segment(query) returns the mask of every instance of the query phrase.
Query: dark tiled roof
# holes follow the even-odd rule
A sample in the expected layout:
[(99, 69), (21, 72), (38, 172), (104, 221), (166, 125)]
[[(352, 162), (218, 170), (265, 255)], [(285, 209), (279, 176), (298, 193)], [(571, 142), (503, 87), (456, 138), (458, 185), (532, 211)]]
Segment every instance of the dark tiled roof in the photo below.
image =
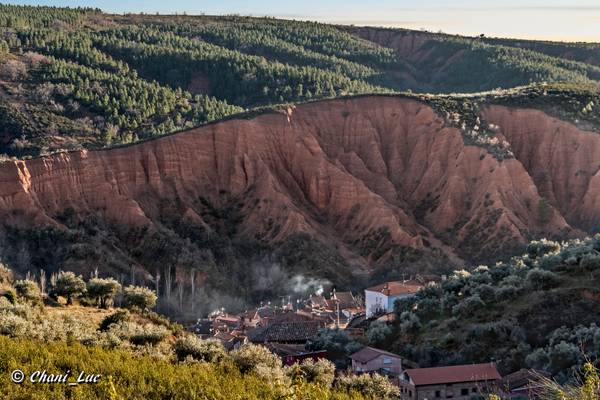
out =
[(387, 296), (391, 296), (405, 294), (412, 294), (418, 292), (424, 286), (416, 281), (391, 281), (393, 282), (388, 282), (375, 286), (365, 289), (368, 291), (382, 293)]
[(431, 368), (409, 369), (405, 372), (411, 379), (416, 386), (443, 384), (465, 382), (472, 382), (490, 380), (500, 380), (501, 377), (496, 368), (495, 364), (491, 363), (486, 363), (482, 364), (462, 365)]
[(355, 300), (353, 295), (352, 292), (336, 292), (335, 294), (335, 298), (339, 303), (339, 305), (340, 309), (349, 308), (355, 307)]
[(368, 362), (380, 356), (384, 355), (395, 358), (401, 358), (399, 355), (382, 350), (370, 347), (366, 347), (356, 352), (351, 355), (351, 359), (359, 362), (364, 363)]
[(269, 326), (265, 338), (267, 342), (298, 342), (307, 341), (315, 337), (320, 329), (323, 327), (323, 324), (317, 321), (305, 321), (303, 322), (291, 322), (277, 323)]

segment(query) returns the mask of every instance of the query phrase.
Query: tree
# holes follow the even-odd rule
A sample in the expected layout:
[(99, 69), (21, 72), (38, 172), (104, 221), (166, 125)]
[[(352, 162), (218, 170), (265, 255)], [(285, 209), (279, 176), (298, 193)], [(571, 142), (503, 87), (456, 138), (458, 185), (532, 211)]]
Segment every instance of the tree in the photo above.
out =
[(316, 361), (309, 359), (305, 359), (302, 363), (294, 365), (288, 372), (293, 381), (297, 380), (299, 378), (304, 380), (309, 383), (315, 383), (325, 388), (330, 388), (333, 382), (335, 375), (335, 366), (331, 361), (324, 359), (320, 359)]
[(41, 293), (39, 288), (35, 282), (30, 280), (20, 280), (15, 282), (14, 286), (16, 291), (19, 296), (26, 300), (34, 302), (39, 302), (41, 299)]
[(62, 296), (67, 298), (67, 305), (73, 304), (72, 303), (73, 298), (78, 297), (85, 293), (86, 287), (85, 282), (81, 276), (78, 276), (74, 273), (70, 271), (64, 272), (61, 271), (56, 278), (56, 282), (52, 290), (52, 297)]
[(531, 269), (527, 274), (526, 279), (527, 284), (532, 288), (536, 290), (547, 290), (555, 287), (559, 285), (561, 281), (560, 276), (553, 272), (539, 269)]
[(400, 391), (398, 387), (392, 384), (387, 377), (377, 374), (363, 374), (361, 375), (344, 375), (339, 378), (336, 383), (336, 387), (347, 392), (357, 392), (369, 398), (385, 400), (397, 399), (400, 395)]
[(189, 357), (199, 361), (210, 362), (220, 362), (228, 357), (227, 353), (221, 342), (217, 340), (202, 340), (193, 335), (187, 335), (177, 339), (173, 345), (173, 349), (179, 360), (182, 361)]
[(97, 304), (99, 304), (101, 308), (107, 308), (108, 302), (112, 300), (117, 293), (121, 290), (121, 286), (115, 279), (111, 278), (104, 279), (102, 278), (93, 278), (88, 281), (87, 286), (87, 293), (89, 297), (95, 299)]
[(249, 372), (257, 369), (261, 366), (269, 368), (282, 368), (282, 360), (263, 346), (251, 344), (247, 344), (235, 350), (230, 353), (234, 362), (240, 371), (243, 373)]
[(366, 332), (366, 336), (368, 340), (370, 345), (376, 345), (382, 342), (391, 334), (391, 330), (389, 326), (384, 322), (380, 321), (372, 322)]
[(133, 307), (137, 307), (143, 310), (149, 309), (153, 308), (156, 304), (157, 297), (155, 293), (148, 288), (131, 285), (124, 289), (123, 296), (124, 305), (129, 308)]

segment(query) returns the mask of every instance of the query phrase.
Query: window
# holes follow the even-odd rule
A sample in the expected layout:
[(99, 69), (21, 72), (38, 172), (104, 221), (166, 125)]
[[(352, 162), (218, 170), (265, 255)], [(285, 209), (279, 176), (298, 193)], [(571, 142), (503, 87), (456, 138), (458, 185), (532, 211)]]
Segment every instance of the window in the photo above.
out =
[(469, 394), (469, 390), (468, 388), (465, 388), (461, 389), (461, 395), (463, 395), (464, 396)]
[(475, 387), (474, 387), (471, 389), (472, 393), (476, 393), (477, 392), (477, 388)]
[(390, 364), (392, 363), (392, 359), (390, 358), (383, 358), (383, 364)]
[(440, 398), (441, 396), (441, 392), (438, 390), (435, 391), (435, 396), (436, 398)]

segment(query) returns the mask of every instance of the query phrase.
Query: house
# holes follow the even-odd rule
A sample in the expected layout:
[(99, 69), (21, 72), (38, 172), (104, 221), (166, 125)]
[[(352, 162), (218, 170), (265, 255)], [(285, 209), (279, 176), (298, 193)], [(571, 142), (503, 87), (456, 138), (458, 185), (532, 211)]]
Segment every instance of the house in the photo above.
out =
[(429, 368), (408, 369), (404, 371), (399, 382), (403, 399), (418, 400), (434, 400), (439, 399), (470, 400), (475, 397), (487, 394), (498, 393), (501, 379), (494, 363), (463, 365)]
[(544, 380), (550, 378), (549, 374), (542, 371), (527, 369), (522, 369), (520, 370), (505, 376), (502, 379), (501, 387), (503, 392), (502, 398), (518, 400), (530, 400), (539, 399), (544, 390)]
[(248, 337), (251, 342), (256, 343), (271, 343), (294, 344), (306, 344), (311, 339), (317, 336), (319, 330), (323, 328), (324, 324), (320, 321), (297, 321), (274, 321), (265, 326), (258, 327), (248, 331)]
[(367, 319), (377, 315), (393, 311), (395, 301), (399, 299), (414, 296), (423, 286), (420, 282), (413, 280), (409, 281), (395, 281), (383, 283), (382, 284), (365, 289), (365, 299), (366, 313)]
[(366, 347), (353, 354), (350, 357), (352, 361), (352, 371), (357, 374), (368, 373), (378, 373), (392, 377), (399, 376), (403, 371), (403, 366), (402, 359), (399, 355), (371, 347)]
[(277, 355), (281, 358), (284, 365), (293, 365), (297, 363), (302, 363), (304, 360), (309, 359), (316, 361), (327, 358), (327, 350), (311, 351), (306, 350), (304, 345), (285, 344), (275, 343), (266, 343), (265, 346), (273, 353)]

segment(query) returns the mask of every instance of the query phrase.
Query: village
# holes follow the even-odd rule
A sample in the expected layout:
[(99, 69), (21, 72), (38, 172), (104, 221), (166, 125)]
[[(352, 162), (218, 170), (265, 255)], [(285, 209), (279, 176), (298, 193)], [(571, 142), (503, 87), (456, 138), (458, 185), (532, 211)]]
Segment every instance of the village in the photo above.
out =
[(357, 374), (378, 374), (386, 376), (393, 384), (399, 387), (402, 399), (411, 400), (452, 399), (463, 400), (482, 399), (489, 395), (496, 395), (503, 399), (533, 400), (538, 398), (541, 379), (545, 376), (544, 372), (524, 369), (502, 377), (492, 359), (487, 363), (443, 366), (420, 368), (419, 361), (406, 359), (399, 355), (368, 345), (362, 345), (342, 360), (326, 349), (315, 348), (313, 342), (328, 332), (339, 332), (358, 343), (369, 343), (365, 336), (372, 324), (387, 325), (395, 321), (394, 305), (396, 301), (414, 296), (425, 286), (439, 284), (443, 277), (417, 277), (413, 279), (385, 282), (365, 289), (363, 294), (333, 290), (328, 294), (314, 294), (305, 299), (292, 302), (289, 298), (278, 304), (265, 303), (259, 307), (236, 314), (230, 314), (222, 310), (214, 312), (207, 318), (200, 319), (189, 329), (203, 339), (219, 340), (229, 351), (248, 343), (261, 344), (280, 357), (284, 365), (291, 365), (307, 360), (328, 359), (335, 362), (338, 372)]

